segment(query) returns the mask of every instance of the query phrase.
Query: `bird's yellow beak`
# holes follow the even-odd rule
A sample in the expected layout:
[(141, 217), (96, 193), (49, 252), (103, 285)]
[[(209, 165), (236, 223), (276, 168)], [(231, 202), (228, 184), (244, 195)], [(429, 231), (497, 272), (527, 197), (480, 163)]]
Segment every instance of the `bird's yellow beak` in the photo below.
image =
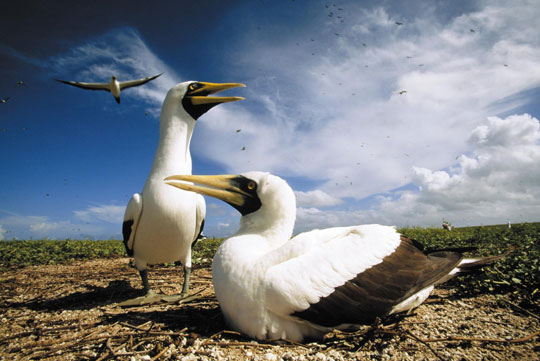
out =
[[(252, 180), (240, 175), (210, 175), (206, 176), (192, 175), (173, 175), (164, 179), (165, 183), (183, 190), (190, 191), (209, 196), (225, 201), (236, 209), (243, 215), (257, 211), (262, 205), (257, 193), (257, 184)], [(198, 183), (198, 185), (184, 182)]]
[[(239, 176), (233, 175), (209, 175), (205, 176), (195, 175), (173, 175), (164, 179), (165, 183), (174, 187), (184, 190), (198, 193), (219, 199), (233, 205), (240, 206), (244, 204), (245, 197), (251, 196), (236, 186), (234, 180)], [(199, 184), (204, 186), (187, 183), (184, 182), (190, 182)]]
[(191, 84), (186, 95), (186, 96), (190, 98), (193, 105), (213, 104), (216, 105), (222, 103), (236, 101), (245, 99), (242, 97), (237, 97), (233, 96), (225, 97), (208, 97), (208, 95), (214, 94), (225, 90), (237, 87), (245, 87), (245, 85), (240, 83), (218, 83), (202, 82), (198, 82), (197, 85)]
[(217, 97), (219, 96), (211, 97), (207, 96), (228, 89), (238, 87), (245, 87), (245, 85), (240, 83), (221, 83), (193, 82), (188, 85), (188, 88), (182, 100), (183, 105), (185, 110), (196, 120), (203, 114), (218, 104), (245, 99), (241, 97)]

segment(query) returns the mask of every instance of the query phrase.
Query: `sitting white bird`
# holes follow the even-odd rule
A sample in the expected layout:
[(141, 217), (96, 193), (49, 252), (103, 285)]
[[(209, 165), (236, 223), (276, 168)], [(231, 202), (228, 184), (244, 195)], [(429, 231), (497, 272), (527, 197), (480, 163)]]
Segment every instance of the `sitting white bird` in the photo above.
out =
[[(240, 97), (207, 96), (228, 89), (245, 85), (237, 83), (226, 83), (222, 84), (190, 81), (175, 85), (169, 91), (163, 103), (160, 118), (160, 132), (159, 141), (152, 168), (141, 194), (134, 194), (129, 202), (125, 212), (123, 227), (124, 242), (128, 255), (133, 256), (141, 276), (146, 295), (120, 303), (121, 306), (139, 305), (164, 300), (172, 302), (185, 297), (189, 289), (189, 279), (191, 268), (191, 245), (202, 235), (206, 208), (203, 196), (189, 192), (179, 192), (163, 183), (163, 178), (172, 172), (191, 175), (192, 163), (189, 147), (196, 120), (208, 110), (219, 104), (244, 99)], [(167, 263), (181, 261), (184, 269), (184, 284), (180, 295), (170, 296), (155, 294), (150, 288), (147, 275), (147, 264)]]
[(429, 295), (436, 284), (446, 281), (458, 272), (472, 269), (501, 258), (497, 256), (477, 259), (464, 259), (461, 253), (454, 251), (423, 253), (416, 242), (399, 234), (394, 227), (378, 225), (365, 225), (324, 229), (302, 233), (291, 239), (296, 216), (296, 203), (293, 191), (283, 179), (264, 172), (251, 172), (241, 175), (199, 176), (174, 175), (165, 179), (166, 183), (175, 187), (224, 200), (242, 213), (239, 231), (223, 242), (213, 259), (212, 270), (214, 289), (225, 319), (230, 327), (258, 339), (285, 339), (301, 341), (307, 338), (318, 338), (333, 329), (344, 329), (373, 322), (377, 317), (411, 310), (421, 304)]
[(118, 104), (120, 104), (120, 94), (121, 90), (128, 88), (142, 85), (150, 81), (155, 79), (163, 74), (163, 73), (157, 75), (140, 79), (128, 81), (119, 82), (116, 76), (112, 76), (110, 81), (107, 83), (89, 83), (83, 82), (67, 81), (58, 79), (54, 79), (62, 83), (89, 90), (102, 90), (111, 92), (115, 99)]

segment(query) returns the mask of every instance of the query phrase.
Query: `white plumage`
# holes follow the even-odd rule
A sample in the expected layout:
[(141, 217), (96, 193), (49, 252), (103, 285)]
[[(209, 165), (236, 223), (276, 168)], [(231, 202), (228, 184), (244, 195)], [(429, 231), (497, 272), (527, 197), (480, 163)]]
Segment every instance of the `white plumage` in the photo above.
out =
[(107, 83), (94, 83), (80, 82), (68, 81), (56, 79), (58, 81), (70, 85), (84, 89), (91, 90), (100, 90), (107, 91), (111, 92), (115, 99), (118, 104), (120, 103), (120, 93), (122, 89), (138, 86), (142, 85), (156, 78), (163, 74), (159, 74), (154, 76), (129, 81), (119, 82), (116, 76), (112, 76), (110, 81)]
[[(135, 305), (152, 302), (163, 299), (173, 301), (187, 295), (189, 288), (189, 278), (191, 267), (191, 247), (202, 231), (206, 209), (202, 195), (184, 191), (176, 191), (163, 183), (163, 178), (172, 173), (191, 174), (192, 166), (190, 151), (190, 143), (196, 119), (212, 107), (221, 103), (243, 99), (238, 97), (206, 97), (221, 90), (244, 85), (235, 83), (220, 84), (199, 82), (186, 82), (178, 84), (170, 89), (163, 103), (160, 119), (160, 132), (159, 141), (152, 168), (141, 194), (134, 194), (129, 202), (125, 212), (123, 228), (124, 241), (128, 255), (133, 255), (147, 295), (136, 299), (124, 302), (120, 305)], [(149, 286), (146, 268), (148, 264), (167, 263), (180, 261), (184, 268), (184, 282), (181, 295), (177, 297), (166, 297), (154, 294)]]
[[(267, 173), (251, 172), (238, 176), (169, 176), (165, 182), (178, 188), (212, 196), (227, 201), (243, 214), (238, 232), (223, 242), (213, 260), (212, 268), (214, 289), (227, 323), (233, 328), (258, 339), (288, 339), (300, 341), (306, 338), (317, 338), (334, 328), (343, 328), (372, 322), (376, 317), (408, 310), (417, 306), (426, 299), (436, 283), (448, 279), (449, 275), (457, 272), (462, 263), (470, 268), (487, 260), (463, 260), (461, 253), (452, 251), (424, 254), (413, 241), (399, 234), (394, 227), (375, 225), (330, 228), (302, 233), (291, 239), (296, 215), (296, 204), (293, 191), (283, 179)], [(176, 181), (194, 182), (210, 188)]]

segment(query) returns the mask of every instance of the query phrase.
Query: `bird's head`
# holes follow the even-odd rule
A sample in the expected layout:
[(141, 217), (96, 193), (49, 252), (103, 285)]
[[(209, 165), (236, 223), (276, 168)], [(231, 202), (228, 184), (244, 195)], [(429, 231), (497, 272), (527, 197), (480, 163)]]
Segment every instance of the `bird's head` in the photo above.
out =
[(167, 95), (166, 100), (180, 103), (184, 109), (192, 118), (196, 120), (202, 115), (215, 106), (222, 103), (235, 101), (244, 99), (245, 98), (230, 96), (228, 97), (208, 96), (231, 88), (240, 87), (245, 87), (245, 85), (240, 83), (215, 83), (192, 81), (187, 81), (176, 85), (170, 89)]
[[(296, 215), (296, 203), (294, 193), (285, 180), (269, 173), (255, 171), (236, 175), (210, 175), (206, 176), (194, 175), (175, 175), (165, 178), (165, 182), (170, 185), (185, 190), (190, 191), (220, 199), (228, 203), (240, 212), (244, 218), (255, 216), (259, 219), (264, 219), (264, 223), (269, 226), (278, 222), (283, 227), (292, 229)], [(282, 224), (287, 221), (287, 225)]]

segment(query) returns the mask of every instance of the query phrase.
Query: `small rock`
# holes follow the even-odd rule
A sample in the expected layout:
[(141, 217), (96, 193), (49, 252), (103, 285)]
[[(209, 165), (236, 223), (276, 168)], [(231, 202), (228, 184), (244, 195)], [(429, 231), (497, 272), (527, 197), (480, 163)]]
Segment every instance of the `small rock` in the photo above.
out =
[(197, 359), (195, 355), (193, 354), (189, 354), (191, 355), (187, 355), (181, 358), (181, 361), (196, 361)]
[(295, 360), (295, 359), (292, 353), (288, 351), (286, 352), (281, 356), (282, 360), (287, 361), (291, 361)]
[(270, 352), (269, 352), (265, 354), (263, 358), (266, 361), (276, 361), (278, 360), (278, 356)]

